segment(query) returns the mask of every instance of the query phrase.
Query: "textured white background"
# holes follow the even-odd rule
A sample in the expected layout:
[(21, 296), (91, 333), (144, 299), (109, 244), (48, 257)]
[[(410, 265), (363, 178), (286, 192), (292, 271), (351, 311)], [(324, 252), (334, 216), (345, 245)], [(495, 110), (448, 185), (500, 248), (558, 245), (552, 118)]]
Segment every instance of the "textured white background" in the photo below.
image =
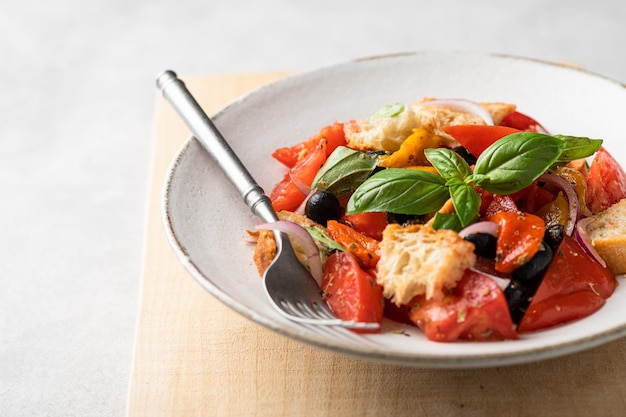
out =
[(626, 82), (626, 3), (614, 0), (531, 0), (510, 2), (481, 0), (300, 1), (86, 0), (0, 0), (0, 323), (0, 416), (118, 416), (124, 413), (131, 364), (133, 337), (137, 308), (155, 88), (154, 76), (166, 67), (181, 73), (235, 73), (281, 70), (307, 70), (364, 56), (423, 50), (466, 50), (503, 53), (574, 63), (618, 81)]

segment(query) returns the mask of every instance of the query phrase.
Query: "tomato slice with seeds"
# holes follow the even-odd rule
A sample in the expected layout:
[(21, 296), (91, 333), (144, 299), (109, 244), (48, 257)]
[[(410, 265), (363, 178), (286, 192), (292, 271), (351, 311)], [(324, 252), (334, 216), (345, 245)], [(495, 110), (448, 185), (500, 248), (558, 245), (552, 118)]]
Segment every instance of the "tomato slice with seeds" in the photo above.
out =
[(408, 306), (410, 319), (421, 329), (429, 340), (441, 342), (453, 342), (459, 340), (488, 341), (510, 339), (514, 340), (518, 338), (510, 315), (505, 297), (500, 287), (489, 277), (476, 271), (466, 270), (463, 277), (449, 295), (440, 300), (431, 299), (427, 301), (424, 296), (415, 297)]
[(554, 257), (540, 285), (519, 325), (519, 332), (527, 332), (551, 327), (588, 316), (602, 307), (614, 291), (617, 284), (614, 274), (607, 268), (603, 267), (592, 259), (573, 237), (565, 236)]
[(343, 123), (336, 122), (321, 129), (319, 133), (304, 141), (290, 147), (282, 147), (275, 150), (272, 154), (274, 158), (288, 167), (291, 168), (295, 166), (297, 162), (304, 158), (314, 148), (319, 145), (321, 139), (325, 139), (327, 144), (326, 151), (326, 156), (330, 155), (338, 146), (346, 145)]
[[(489, 201), (484, 210), (484, 217), (488, 219), (498, 213), (502, 212), (506, 212), (517, 213), (519, 210), (517, 205), (513, 198), (509, 195), (491, 194)], [(485, 194), (481, 197), (484, 201), (489, 198), (489, 194)]]
[[(373, 272), (365, 271), (353, 256), (345, 252), (335, 252), (326, 260), (322, 282), (322, 289), (324, 298), (335, 315), (342, 320), (361, 322), (373, 322), (382, 324), (384, 305), (384, 300), (382, 287), (376, 283), (376, 278)], [(363, 333), (381, 332), (377, 330), (353, 330)]]
[(601, 147), (594, 157), (587, 176), (587, 189), (586, 194), (587, 206), (592, 213), (596, 214), (605, 210), (613, 204), (626, 197), (626, 174), (621, 166), (605, 148)]

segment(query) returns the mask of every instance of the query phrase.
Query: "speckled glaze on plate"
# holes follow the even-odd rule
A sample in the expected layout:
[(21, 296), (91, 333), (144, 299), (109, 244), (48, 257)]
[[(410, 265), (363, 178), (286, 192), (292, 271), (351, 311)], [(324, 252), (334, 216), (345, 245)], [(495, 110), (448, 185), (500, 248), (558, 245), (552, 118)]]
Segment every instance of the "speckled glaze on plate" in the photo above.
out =
[[(480, 101), (501, 101), (515, 103), (520, 111), (536, 118), (551, 132), (605, 139), (605, 145), (622, 165), (626, 165), (626, 148), (624, 144), (623, 113), (626, 108), (626, 87), (618, 82), (572, 67), (519, 57), (467, 52), (427, 52), (368, 58), (323, 68), (286, 78), (241, 97), (213, 116), (213, 120), (260, 185), (269, 191), (284, 173), (284, 168), (269, 157), (274, 148), (294, 144), (311, 136), (329, 123), (368, 117), (384, 105), (398, 102), (409, 103), (425, 97), (464, 98)], [(419, 367), (462, 368), (497, 366), (537, 361), (581, 351), (626, 335), (626, 285), (621, 285), (600, 311), (585, 319), (552, 329), (521, 336), (517, 341), (478, 343), (437, 343), (426, 340), (418, 329), (386, 320), (382, 334), (342, 339), (286, 320), (270, 307), (252, 259), (253, 247), (241, 239), (257, 221), (232, 187), (194, 138), (190, 137), (173, 160), (164, 185), (162, 207), (166, 233), (176, 255), (193, 278), (218, 299), (247, 318), (288, 337), (325, 349), (370, 360)]]

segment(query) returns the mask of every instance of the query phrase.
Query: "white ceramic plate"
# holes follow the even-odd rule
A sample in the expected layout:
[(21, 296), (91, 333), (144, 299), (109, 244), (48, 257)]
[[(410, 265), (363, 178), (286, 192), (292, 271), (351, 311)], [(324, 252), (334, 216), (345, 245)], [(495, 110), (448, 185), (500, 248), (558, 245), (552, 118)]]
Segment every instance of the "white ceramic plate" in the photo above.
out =
[[(519, 57), (474, 53), (432, 53), (428, 52), (369, 58), (324, 68), (291, 77), (262, 88), (237, 100), (214, 116), (215, 123), (261, 186), (268, 191), (283, 176), (284, 168), (269, 156), (275, 148), (295, 144), (318, 132), (320, 128), (335, 121), (366, 118), (384, 105), (399, 102), (409, 103), (425, 97), (464, 98), (480, 101), (503, 101), (517, 104), (518, 110), (536, 118), (551, 132), (606, 139), (605, 145), (622, 165), (626, 165), (623, 122), (626, 105), (626, 87), (620, 83), (574, 68)], [(193, 277), (214, 296), (244, 316), (283, 335), (322, 348), (367, 359), (411, 366), (453, 368), (495, 366), (535, 361), (576, 352), (626, 335), (626, 285), (621, 285), (600, 311), (585, 319), (553, 329), (521, 336), (521, 340), (489, 343), (437, 343), (426, 340), (418, 329), (386, 320), (384, 333), (344, 339), (287, 321), (273, 310), (262, 289), (262, 283), (252, 261), (253, 247), (241, 239), (257, 221), (219, 170), (194, 139), (190, 138), (173, 161), (164, 189), (163, 214), (167, 235), (179, 259)]]

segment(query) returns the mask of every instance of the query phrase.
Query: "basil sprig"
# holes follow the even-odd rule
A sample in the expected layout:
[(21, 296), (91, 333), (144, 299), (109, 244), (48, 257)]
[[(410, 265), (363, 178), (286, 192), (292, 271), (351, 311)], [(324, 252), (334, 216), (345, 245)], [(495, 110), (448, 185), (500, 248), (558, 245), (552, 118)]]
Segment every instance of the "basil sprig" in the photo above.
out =
[(338, 196), (352, 193), (371, 173), (376, 168), (378, 157), (374, 154), (370, 154), (357, 151), (344, 146), (339, 146), (331, 153), (324, 164), (318, 172), (312, 183), (311, 188), (331, 193)]
[(346, 251), (344, 247), (332, 239), (324, 227), (316, 226), (304, 226), (316, 243), (321, 250), (328, 253), (334, 250)]
[(448, 198), (452, 199), (461, 228), (476, 220), (481, 202), (476, 186), (496, 194), (511, 194), (526, 188), (558, 161), (575, 159), (581, 155), (594, 153), (597, 142), (553, 136), (531, 132), (520, 132), (505, 137), (497, 141), (485, 150), (478, 158), (473, 171), (469, 165), (456, 153), (446, 148), (431, 148), (425, 150), (425, 155), (440, 175), (417, 170), (398, 168), (381, 171), (372, 176), (357, 188), (347, 204), (346, 213), (351, 214), (370, 211), (385, 211), (401, 214), (425, 214), (439, 210)]

